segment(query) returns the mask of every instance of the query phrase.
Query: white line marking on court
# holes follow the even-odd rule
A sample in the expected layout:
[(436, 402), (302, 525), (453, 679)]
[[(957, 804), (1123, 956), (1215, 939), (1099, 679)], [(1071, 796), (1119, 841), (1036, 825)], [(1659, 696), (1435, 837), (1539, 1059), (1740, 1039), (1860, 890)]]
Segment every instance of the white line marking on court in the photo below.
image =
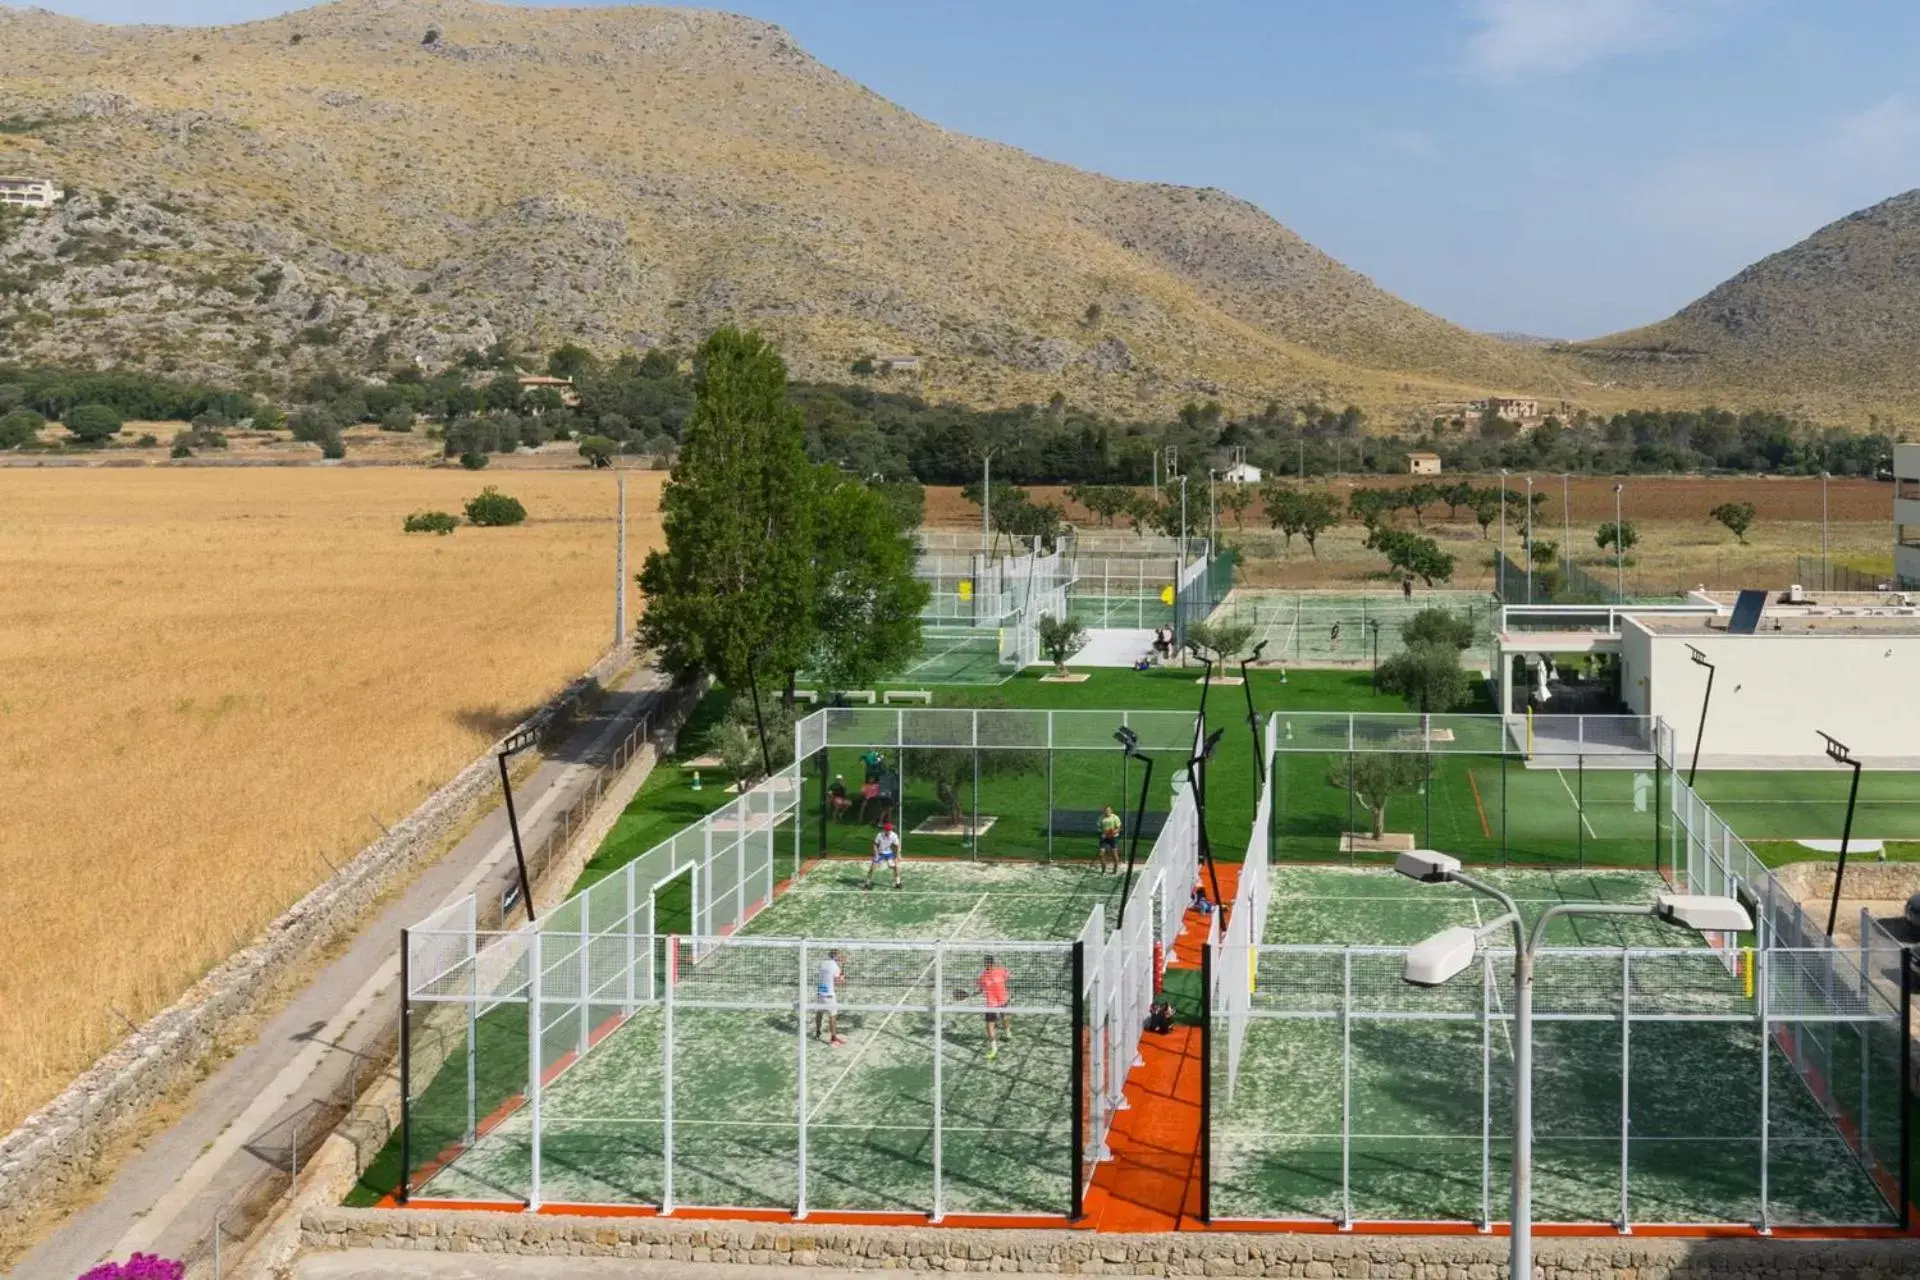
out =
[(1573, 803), (1582, 825), (1586, 828), (1589, 837), (1597, 840), (1597, 834), (1591, 826), (1587, 819), (1578, 797), (1565, 779), (1563, 770), (1555, 769), (1556, 774)]
[[(902, 1005), (896, 1004), (885, 1016), (879, 1025), (821, 1097), (808, 1116), (809, 1125), (822, 1110), (840, 1086), (860, 1064), (874, 1045), (880, 1042), (888, 1025), (900, 1010)], [(990, 895), (981, 894), (974, 906), (955, 928), (950, 937), (957, 938), (966, 925), (987, 901)], [(931, 960), (908, 988), (908, 993), (921, 984), (932, 971), (938, 958), (937, 952), (935, 959)]]

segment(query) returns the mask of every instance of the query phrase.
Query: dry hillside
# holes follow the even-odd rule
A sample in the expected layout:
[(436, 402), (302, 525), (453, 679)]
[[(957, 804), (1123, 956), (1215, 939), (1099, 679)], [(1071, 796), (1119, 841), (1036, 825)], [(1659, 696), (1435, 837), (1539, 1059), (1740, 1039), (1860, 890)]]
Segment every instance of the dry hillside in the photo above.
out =
[(1896, 415), (1920, 403), (1920, 190), (1912, 190), (1831, 223), (1795, 245), (1751, 265), (1663, 322), (1567, 349), (1623, 379), (1685, 390), (1734, 384), (1826, 417), (1842, 404)]
[(128, 359), (165, 369), (279, 377), (324, 359), (371, 367), (414, 356), (435, 365), (501, 336), (531, 346), (574, 337), (602, 350), (693, 341), (724, 319), (755, 324), (782, 342), (799, 376), (843, 378), (858, 355), (919, 355), (926, 391), (987, 404), (1068, 395), (1121, 413), (1211, 395), (1244, 405), (1277, 395), (1410, 406), (1501, 389), (1576, 397), (1581, 389), (1559, 358), (1471, 333), (1401, 301), (1326, 256), (1248, 203), (1217, 191), (1117, 182), (930, 125), (820, 64), (771, 25), (700, 10), (513, 8), (460, 0), (344, 0), (277, 19), (222, 28), (104, 27), (30, 10), (0, 9), (0, 168), (47, 175), (82, 194), (0, 245), (0, 341), (28, 358)]

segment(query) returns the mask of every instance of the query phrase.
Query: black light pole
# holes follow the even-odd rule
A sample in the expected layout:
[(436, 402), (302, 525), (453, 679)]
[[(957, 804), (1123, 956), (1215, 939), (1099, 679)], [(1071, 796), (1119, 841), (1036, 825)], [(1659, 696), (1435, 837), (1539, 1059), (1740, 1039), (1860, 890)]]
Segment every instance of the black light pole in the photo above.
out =
[[(1123, 890), (1116, 914), (1115, 929), (1117, 933), (1124, 923), (1126, 907), (1137, 856), (1138, 844), (1144, 820), (1145, 809), (1150, 793), (1150, 782), (1153, 770), (1153, 759), (1140, 751), (1137, 734), (1130, 728), (1123, 725), (1113, 735), (1121, 746), (1125, 758), (1140, 760), (1144, 766), (1138, 803), (1133, 820)], [(1123, 795), (1123, 825), (1125, 821), (1125, 796)]]
[(1253, 751), (1255, 791), (1256, 799), (1265, 781), (1264, 758), (1259, 735), (1259, 719), (1253, 697), (1249, 667), (1259, 660), (1269, 641), (1263, 640), (1253, 648), (1250, 655), (1239, 663), (1242, 677), (1242, 685), (1247, 707), (1247, 719)]
[(1700, 650), (1691, 645), (1687, 645), (1693, 664), (1707, 669), (1708, 676), (1688, 779), (1689, 788), (1693, 786), (1698, 766), (1716, 670), (1715, 664), (1708, 660)]
[(1849, 748), (1824, 732), (1816, 731), (1825, 740), (1827, 756), (1837, 763), (1851, 767), (1853, 773), (1827, 928), (1827, 937), (1832, 938), (1837, 920), (1838, 903), (1840, 899), (1862, 767), (1861, 762), (1851, 755)]
[(1379, 689), (1378, 678), (1378, 644), (1380, 625), (1378, 619), (1370, 618), (1367, 621), (1371, 632), (1372, 650), (1372, 683), (1373, 691), (1377, 693)]
[(1206, 865), (1216, 909), (1224, 906), (1210, 843), (1206, 819), (1206, 767), (1225, 731), (1224, 728), (1208, 736), (1188, 763), (1189, 784), (1194, 790), (1201, 859)]
[(505, 739), (497, 756), (504, 797), (516, 859), (522, 900), (525, 906), (529, 924), (535, 921), (535, 911), (513, 796), (508, 763), (511, 757), (534, 746), (538, 739), (537, 732), (531, 729), (523, 729)]

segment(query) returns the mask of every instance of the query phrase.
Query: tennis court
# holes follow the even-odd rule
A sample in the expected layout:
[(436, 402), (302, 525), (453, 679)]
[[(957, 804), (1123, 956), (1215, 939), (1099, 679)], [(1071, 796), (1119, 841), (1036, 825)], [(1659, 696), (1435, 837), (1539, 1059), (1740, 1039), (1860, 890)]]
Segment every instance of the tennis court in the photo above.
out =
[[(1800, 952), (1724, 953), (1650, 919), (1558, 921), (1535, 973), (1534, 1196), (1537, 1221), (1580, 1223), (1883, 1225), (1895, 1220), (1888, 1171), (1896, 1166), (1902, 1098), (1898, 1015), (1831, 987), (1832, 971)], [(1506, 1219), (1511, 1142), (1513, 1030), (1510, 951), (1489, 951), (1448, 985), (1422, 990), (1402, 981), (1403, 948), (1447, 927), (1488, 922), (1491, 904), (1454, 885), (1422, 885), (1379, 868), (1273, 866), (1266, 932), (1245, 1022), (1215, 1018), (1211, 1195), (1215, 1219), (1494, 1222)], [(1478, 874), (1512, 894), (1530, 919), (1558, 901), (1644, 902), (1668, 886), (1651, 872), (1477, 869)]]
[(1009, 645), (1008, 629), (930, 625), (922, 624), (922, 652), (895, 678), (898, 684), (998, 685), (1018, 674), (1022, 664)]
[[(1852, 770), (1832, 767), (1806, 770), (1700, 771), (1694, 789), (1747, 840), (1840, 839), (1845, 823)], [(1920, 772), (1870, 769), (1863, 770), (1852, 833), (1855, 838), (1920, 840)]]
[(1399, 591), (1366, 593), (1322, 592), (1235, 588), (1213, 615), (1212, 620), (1243, 623), (1254, 627), (1252, 642), (1268, 645), (1262, 657), (1269, 663), (1365, 663), (1390, 657), (1402, 647), (1401, 626), (1415, 614), (1440, 606), (1469, 621), (1479, 633), (1490, 630), (1492, 606), (1487, 595), (1478, 592), (1425, 590), (1408, 597)]
[[(420, 1147), (440, 1145), (415, 1200), (525, 1201), (531, 1198), (537, 1124), (542, 1202), (1018, 1214), (1062, 1214), (1070, 1203), (1074, 1165), (1072, 942), (1095, 904), (1117, 903), (1120, 878), (1068, 867), (906, 863), (903, 889), (892, 890), (886, 873), (867, 891), (864, 862), (818, 862), (730, 939), (656, 940), (655, 963), (640, 963), (657, 999), (593, 996), (580, 1022), (540, 1023), (565, 1052), (542, 1045), (543, 1081), (537, 1119), (527, 1101), (530, 1014), (525, 1002), (479, 1014), (472, 1067), (463, 1077), (454, 1053), (411, 1109)], [(601, 942), (544, 934), (539, 968), (566, 974), (576, 953), (591, 990), (603, 991)], [(976, 978), (993, 962), (1012, 975), (1006, 1037), (990, 1057)], [(814, 989), (819, 963), (837, 951), (844, 976), (836, 998), (841, 1046), (813, 1037), (813, 1022), (830, 1011)], [(475, 1087), (486, 1115), (468, 1122)], [(561, 997), (549, 978), (543, 998)]]

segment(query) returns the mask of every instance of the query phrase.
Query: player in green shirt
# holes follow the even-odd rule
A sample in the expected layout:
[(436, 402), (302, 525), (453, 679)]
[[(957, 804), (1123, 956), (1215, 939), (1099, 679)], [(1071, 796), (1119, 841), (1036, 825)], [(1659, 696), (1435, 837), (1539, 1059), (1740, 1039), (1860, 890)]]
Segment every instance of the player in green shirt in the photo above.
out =
[(1122, 829), (1122, 822), (1109, 804), (1103, 808), (1098, 824), (1098, 857), (1102, 871), (1118, 872), (1120, 868), (1119, 861), (1119, 848)]

